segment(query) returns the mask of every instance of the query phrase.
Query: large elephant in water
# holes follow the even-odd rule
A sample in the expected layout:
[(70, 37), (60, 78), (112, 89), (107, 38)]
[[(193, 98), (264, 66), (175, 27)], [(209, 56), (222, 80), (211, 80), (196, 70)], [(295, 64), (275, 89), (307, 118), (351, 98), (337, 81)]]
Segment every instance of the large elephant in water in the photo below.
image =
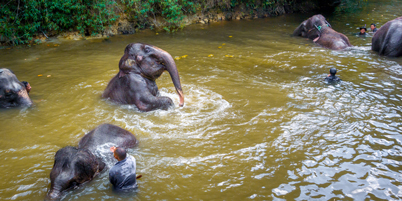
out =
[(337, 32), (331, 28), (331, 26), (326, 20), (324, 16), (319, 14), (315, 15), (304, 21), (297, 27), (293, 34), (295, 36), (300, 36), (311, 39), (316, 43), (323, 47), (328, 48), (334, 50), (341, 50), (352, 46), (349, 41), (349, 40), (344, 34)]
[[(116, 146), (126, 148), (133, 148), (137, 143), (137, 141), (133, 134), (117, 126), (109, 124), (103, 124), (91, 131), (82, 138), (79, 143), (78, 148), (69, 146), (63, 148), (57, 151), (55, 155), (54, 165), (50, 174), (51, 186), (49, 191), (45, 200), (56, 200), (60, 199), (61, 193), (65, 190), (75, 188), (81, 184), (91, 180), (101, 172), (106, 166), (102, 159), (95, 155), (95, 151), (98, 147), (107, 143), (110, 143)], [(113, 157), (111, 151), (109, 157)]]
[(11, 70), (4, 68), (0, 68), (0, 108), (8, 108), (22, 106), (28, 106), (32, 105), (32, 101), (29, 97), (28, 93), (24, 84), (19, 81), (16, 76)]
[(184, 106), (184, 96), (181, 86), (179, 74), (175, 63), (171, 55), (167, 52), (154, 46), (140, 43), (132, 43), (127, 46), (119, 63), (119, 72), (109, 83), (102, 96), (104, 98), (109, 98), (113, 101), (123, 104), (134, 104), (142, 111), (149, 111), (158, 109), (162, 109), (166, 110), (170, 107), (174, 106), (173, 102), (169, 97), (160, 96), (158, 88), (155, 82), (156, 79), (161, 76), (164, 71), (168, 71), (178, 94), (180, 98), (180, 106)]
[(402, 56), (402, 17), (399, 17), (395, 19), (390, 21), (389, 21), (382, 26), (374, 35), (372, 39), (372, 50), (377, 52), (381, 55), (383, 55), (393, 57), (397, 57)]

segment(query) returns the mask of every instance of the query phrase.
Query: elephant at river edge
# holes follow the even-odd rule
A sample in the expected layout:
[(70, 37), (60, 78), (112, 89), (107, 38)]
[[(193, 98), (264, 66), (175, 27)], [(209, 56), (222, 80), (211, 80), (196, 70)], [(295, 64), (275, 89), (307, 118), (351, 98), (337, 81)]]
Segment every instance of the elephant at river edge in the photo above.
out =
[(319, 15), (315, 15), (304, 21), (297, 27), (293, 34), (295, 36), (300, 36), (311, 39), (315, 43), (323, 47), (328, 48), (334, 50), (341, 50), (352, 46), (350, 43), (348, 38), (343, 34), (335, 31), (322, 15), (318, 14)]
[(390, 21), (389, 21), (382, 26), (374, 35), (372, 39), (372, 50), (377, 52), (381, 55), (392, 57), (398, 57), (402, 56), (402, 17), (399, 17), (395, 19)]
[(32, 102), (30, 98), (29, 97), (28, 93), (24, 84), (19, 81), (16, 76), (11, 70), (4, 68), (0, 68), (0, 108), (8, 108), (22, 106), (31, 106)]

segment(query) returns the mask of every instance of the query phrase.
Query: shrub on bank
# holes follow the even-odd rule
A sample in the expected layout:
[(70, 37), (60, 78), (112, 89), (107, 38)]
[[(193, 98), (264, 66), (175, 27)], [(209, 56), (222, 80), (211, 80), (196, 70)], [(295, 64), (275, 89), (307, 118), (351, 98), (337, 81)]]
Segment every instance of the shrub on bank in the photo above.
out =
[(131, 22), (135, 24), (137, 29), (152, 28), (152, 22), (158, 18), (164, 21), (162, 28), (167, 31), (176, 31), (184, 26), (182, 22), (185, 16), (199, 12), (202, 13), (212, 10), (230, 12), (239, 7), (243, 7), (249, 10), (258, 9), (269, 9), (273, 16), (285, 13), (285, 9), (295, 11), (304, 9), (297, 8), (308, 3), (312, 9), (328, 6), (333, 6), (340, 5), (345, 9), (350, 2), (358, 2), (361, 0), (331, 0), (327, 1), (315, 0), (208, 0), (97, 0), (0, 0), (0, 43), (8, 45), (13, 45), (28, 44), (36, 41), (34, 36), (43, 35), (54, 35), (64, 31), (77, 31), (82, 35), (95, 35), (104, 31), (107, 26), (111, 25), (118, 19), (120, 14), (125, 14)]

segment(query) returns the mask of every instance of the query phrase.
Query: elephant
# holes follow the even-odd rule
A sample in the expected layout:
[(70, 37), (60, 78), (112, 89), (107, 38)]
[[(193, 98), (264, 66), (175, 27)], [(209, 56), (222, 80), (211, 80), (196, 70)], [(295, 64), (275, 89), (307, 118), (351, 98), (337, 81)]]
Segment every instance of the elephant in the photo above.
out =
[[(60, 149), (56, 152), (54, 160), (54, 165), (50, 173), (51, 186), (45, 200), (59, 200), (63, 191), (69, 189), (73, 189), (86, 182), (90, 181), (98, 175), (103, 170), (108, 168), (101, 158), (95, 155), (95, 151), (98, 147), (107, 143), (112, 143), (119, 147), (127, 148), (131, 148), (138, 144), (138, 142), (133, 134), (117, 126), (109, 124), (102, 124), (85, 135), (79, 142), (77, 147), (68, 146)], [(109, 157), (113, 157), (111, 151)]]
[(399, 17), (395, 19), (390, 21), (389, 21), (382, 26), (374, 35), (372, 39), (372, 50), (377, 52), (381, 55), (392, 57), (398, 57), (402, 56), (402, 17)]
[(19, 81), (16, 76), (11, 70), (4, 68), (0, 68), (0, 108), (9, 108), (23, 106), (28, 106), (28, 107), (32, 105), (32, 101), (29, 97), (28, 93), (24, 84)]
[(171, 55), (167, 52), (157, 47), (150, 45), (139, 43), (131, 43), (126, 46), (124, 53), (119, 63), (119, 73), (111, 79), (106, 88), (102, 96), (104, 98), (108, 98), (115, 102), (122, 104), (135, 104), (140, 111), (150, 111), (158, 109), (166, 110), (169, 108), (174, 106), (173, 102), (169, 97), (160, 96), (155, 80), (160, 77), (165, 70), (169, 72), (170, 76), (178, 94), (180, 99), (179, 105), (181, 108), (184, 104), (184, 96), (181, 86), (179, 74), (175, 63)]
[(304, 21), (297, 27), (293, 33), (294, 36), (300, 36), (311, 39), (315, 43), (323, 47), (334, 50), (341, 50), (352, 46), (350, 43), (348, 38), (344, 34), (334, 31), (323, 15), (317, 14), (319, 15), (315, 15)]

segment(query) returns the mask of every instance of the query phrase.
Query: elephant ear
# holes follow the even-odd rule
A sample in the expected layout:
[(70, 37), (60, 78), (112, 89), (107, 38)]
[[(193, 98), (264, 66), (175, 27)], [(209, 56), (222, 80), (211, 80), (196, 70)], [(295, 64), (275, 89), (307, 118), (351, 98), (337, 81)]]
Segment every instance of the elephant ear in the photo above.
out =
[(307, 30), (306, 31), (306, 26), (307, 20), (304, 21), (297, 27), (293, 33), (294, 36), (301, 36), (305, 37)]
[(89, 150), (85, 149), (79, 151), (75, 160), (74, 167), (76, 174), (75, 176), (78, 183), (83, 183), (90, 180), (94, 177), (97, 172), (99, 168), (99, 164), (97, 159)]

